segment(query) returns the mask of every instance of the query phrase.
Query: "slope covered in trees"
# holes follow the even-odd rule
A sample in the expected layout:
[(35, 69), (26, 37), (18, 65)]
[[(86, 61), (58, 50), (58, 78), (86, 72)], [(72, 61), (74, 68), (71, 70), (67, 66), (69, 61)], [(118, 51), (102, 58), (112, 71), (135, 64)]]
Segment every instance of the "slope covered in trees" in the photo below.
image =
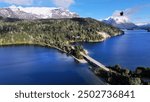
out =
[(103, 23), (98, 21), (91, 18), (81, 18), (53, 19), (49, 19), (33, 20), (31, 21), (27, 20), (23, 20), (7, 18), (0, 18), (0, 45), (4, 45), (21, 44), (35, 44), (45, 46), (57, 47), (66, 52), (70, 52), (71, 47), (70, 44), (70, 43), (75, 42), (83, 42), (97, 41), (101, 41), (105, 39), (103, 34), (102, 34), (98, 32), (103, 32), (108, 35), (111, 36), (119, 35), (119, 34), (123, 33), (122, 31), (109, 25), (107, 25)]

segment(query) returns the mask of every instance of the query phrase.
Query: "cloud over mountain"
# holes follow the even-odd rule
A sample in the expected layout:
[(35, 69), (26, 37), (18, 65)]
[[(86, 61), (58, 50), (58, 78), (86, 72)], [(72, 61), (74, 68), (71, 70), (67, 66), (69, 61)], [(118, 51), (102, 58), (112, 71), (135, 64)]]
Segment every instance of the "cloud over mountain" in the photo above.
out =
[[(20, 5), (31, 5), (37, 3), (45, 2), (45, 0), (41, 1), (43, 0), (0, 0), (0, 2), (11, 4)], [(46, 0), (49, 1), (51, 4), (52, 2), (55, 6), (64, 8), (68, 8), (73, 4), (75, 3), (75, 0)]]
[(10, 4), (23, 5), (31, 5), (33, 2), (33, 0), (0, 0), (0, 2), (9, 3)]
[[(125, 20), (126, 22), (130, 21), (132, 16), (140, 10), (140, 8), (138, 7), (133, 7), (135, 8), (130, 8), (123, 10), (118, 10), (114, 11), (114, 14), (113, 12), (112, 17), (119, 17), (121, 21), (122, 20)], [(123, 12), (124, 15), (122, 16), (120, 16), (120, 12)]]
[(53, 2), (57, 7), (68, 8), (74, 3), (76, 2), (73, 0), (52, 0)]
[(113, 12), (115, 13), (111, 14), (113, 15), (102, 21), (113, 26), (118, 27), (116, 28), (127, 29), (132, 29), (136, 27), (138, 27), (133, 23), (131, 22), (131, 18), (130, 18), (133, 14), (137, 12), (136, 9), (132, 8), (124, 10), (117, 10)]
[(124, 11), (122, 12), (124, 12), (124, 18), (127, 20), (130, 22), (133, 21), (131, 22), (137, 23), (141, 23), (145, 21), (147, 18), (147, 22), (148, 20), (149, 22), (148, 17), (139, 15), (137, 15), (145, 10), (148, 10), (150, 8), (150, 4), (146, 4), (144, 5), (140, 5), (130, 8), (129, 8), (122, 10), (118, 10), (114, 11), (114, 12), (111, 17), (115, 17), (123, 18), (123, 17), (120, 17), (119, 13), (120, 15), (120, 12)]

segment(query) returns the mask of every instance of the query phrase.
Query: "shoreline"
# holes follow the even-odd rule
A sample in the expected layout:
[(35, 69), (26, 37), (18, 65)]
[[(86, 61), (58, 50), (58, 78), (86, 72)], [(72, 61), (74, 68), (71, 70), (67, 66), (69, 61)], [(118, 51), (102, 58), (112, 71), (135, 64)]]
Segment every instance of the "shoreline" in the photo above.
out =
[[(52, 48), (57, 50), (63, 53), (67, 54), (67, 52), (55, 46), (53, 46), (46, 44), (45, 45), (35, 44), (29, 43), (31, 44), (25, 43), (21, 43), (17, 44), (6, 44), (0, 45), (0, 47), (14, 46), (37, 46), (41, 47)], [(83, 59), (79, 59), (74, 56), (70, 54), (70, 56), (80, 63), (87, 63), (87, 61)]]

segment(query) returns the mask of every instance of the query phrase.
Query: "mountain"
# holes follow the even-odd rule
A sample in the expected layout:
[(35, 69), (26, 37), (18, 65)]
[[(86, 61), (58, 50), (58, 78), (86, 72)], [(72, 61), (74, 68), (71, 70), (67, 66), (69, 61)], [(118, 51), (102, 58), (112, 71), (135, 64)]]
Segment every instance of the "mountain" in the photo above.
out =
[(137, 24), (140, 29), (143, 29), (150, 30), (150, 23), (145, 23), (141, 24)]
[(7, 17), (12, 18), (27, 19), (41, 19), (56, 18), (68, 18), (79, 17), (79, 15), (73, 12), (70, 12), (69, 10), (61, 8), (57, 8), (43, 7), (24, 7), (18, 6), (20, 7), (13, 6), (11, 6), (7, 8), (0, 8), (0, 16), (4, 17), (5, 18)]
[(122, 29), (133, 29), (137, 27), (138, 26), (133, 23), (131, 21), (130, 23), (127, 17), (125, 16), (112, 16), (108, 18), (107, 19), (102, 21), (103, 22), (107, 24), (109, 24), (115, 27)]

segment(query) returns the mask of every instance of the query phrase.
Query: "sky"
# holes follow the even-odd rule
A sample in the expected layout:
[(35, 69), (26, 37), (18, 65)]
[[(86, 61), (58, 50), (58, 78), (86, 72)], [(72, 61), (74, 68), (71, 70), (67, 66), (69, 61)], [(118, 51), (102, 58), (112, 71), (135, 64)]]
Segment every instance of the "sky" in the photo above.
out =
[(35, 6), (38, 7), (61, 7), (69, 9), (69, 10), (77, 13), (82, 17), (90, 17), (101, 20), (101, 19), (105, 19), (111, 16), (116, 14), (116, 12), (124, 11), (131, 22), (138, 23), (144, 23), (149, 22), (150, 24), (150, 11), (149, 13), (150, 7), (150, 0), (0, 0), (0, 7), (7, 7), (13, 5), (27, 7)]

